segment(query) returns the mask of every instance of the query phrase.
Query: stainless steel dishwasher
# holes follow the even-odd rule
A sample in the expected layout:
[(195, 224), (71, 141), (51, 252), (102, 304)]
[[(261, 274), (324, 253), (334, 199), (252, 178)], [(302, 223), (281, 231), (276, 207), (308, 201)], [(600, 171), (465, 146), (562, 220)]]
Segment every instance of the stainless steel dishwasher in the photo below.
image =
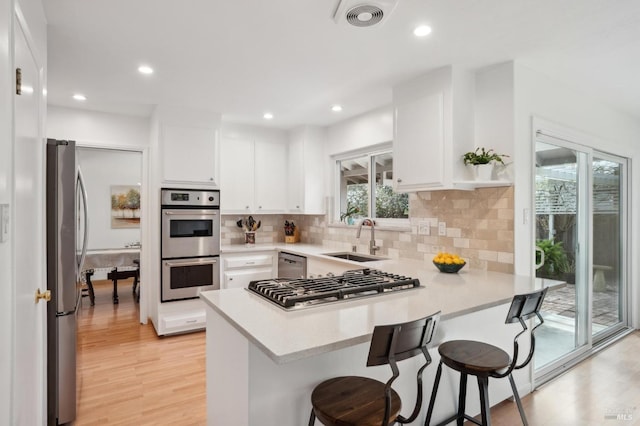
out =
[(292, 254), (284, 252), (280, 252), (278, 256), (278, 278), (307, 278), (307, 257)]

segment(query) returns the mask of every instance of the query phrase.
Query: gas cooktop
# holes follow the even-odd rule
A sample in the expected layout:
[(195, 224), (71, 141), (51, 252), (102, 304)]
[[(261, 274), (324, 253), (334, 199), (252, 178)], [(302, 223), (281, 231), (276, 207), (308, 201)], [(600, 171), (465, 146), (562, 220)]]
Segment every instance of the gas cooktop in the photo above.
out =
[(420, 287), (420, 280), (400, 275), (388, 273), (373, 269), (360, 269), (358, 270), (348, 271), (339, 276), (304, 279), (298, 279), (278, 278), (254, 281), (249, 284), (248, 290), (257, 294), (284, 309), (289, 310), (297, 309), (368, 296), (388, 294)]

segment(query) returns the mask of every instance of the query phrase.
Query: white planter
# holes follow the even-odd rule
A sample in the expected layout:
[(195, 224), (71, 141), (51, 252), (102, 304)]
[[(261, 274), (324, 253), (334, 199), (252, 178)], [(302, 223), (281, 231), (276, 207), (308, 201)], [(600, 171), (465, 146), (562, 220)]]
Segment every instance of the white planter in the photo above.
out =
[(489, 164), (474, 165), (474, 175), (476, 180), (481, 181), (488, 181), (492, 180), (493, 171), (494, 165), (491, 163)]

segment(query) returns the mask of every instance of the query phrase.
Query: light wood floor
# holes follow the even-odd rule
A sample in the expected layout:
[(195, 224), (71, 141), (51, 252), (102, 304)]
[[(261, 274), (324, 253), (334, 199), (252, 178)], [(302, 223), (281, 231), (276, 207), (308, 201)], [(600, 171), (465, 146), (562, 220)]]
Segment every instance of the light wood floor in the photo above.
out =
[[(640, 333), (636, 331), (584, 361), (563, 375), (546, 384), (522, 399), (529, 424), (545, 426), (589, 425), (640, 425)], [(509, 426), (521, 424), (516, 404), (507, 400), (492, 408), (492, 425), (497, 426)]]
[(114, 306), (111, 299), (112, 285), (110, 281), (97, 281), (95, 287), (96, 298), (95, 305), (91, 308), (88, 297), (84, 298), (78, 321), (78, 409), (76, 425), (206, 425), (205, 366), (205, 333), (201, 332), (163, 338), (158, 338), (151, 324), (139, 325), (138, 305), (133, 301), (130, 280), (119, 281), (120, 304)]
[[(158, 339), (152, 325), (140, 325), (138, 319), (138, 307), (133, 301), (130, 285), (119, 284), (120, 305), (111, 304), (111, 283), (98, 281), (96, 287), (96, 305), (90, 308), (88, 298), (84, 299), (79, 318), (78, 353), (78, 416), (75, 425), (206, 425), (205, 366), (205, 334), (201, 332)], [(640, 343), (640, 332), (635, 332), (585, 361), (567, 373), (523, 398), (523, 404), (531, 426), (601, 425), (640, 425)], [(494, 426), (511, 426), (521, 424), (515, 403), (506, 401), (491, 409)], [(615, 419), (618, 414), (630, 416), (625, 420)]]

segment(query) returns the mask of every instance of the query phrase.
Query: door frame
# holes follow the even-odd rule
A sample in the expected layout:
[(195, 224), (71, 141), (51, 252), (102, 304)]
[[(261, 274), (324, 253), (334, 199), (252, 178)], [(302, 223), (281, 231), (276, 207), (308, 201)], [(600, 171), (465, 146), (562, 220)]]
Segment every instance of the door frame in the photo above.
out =
[[(141, 163), (141, 201), (140, 224), (141, 241), (140, 254), (140, 277), (149, 280), (151, 267), (151, 249), (150, 217), (150, 213), (149, 174), (149, 148), (145, 146), (119, 145), (106, 144), (94, 141), (80, 140), (76, 140), (76, 148), (85, 148), (118, 151), (139, 152), (142, 154)], [(148, 324), (148, 317), (149, 307), (152, 302), (149, 296), (149, 285), (139, 285), (140, 298), (139, 305), (139, 322), (142, 324)]]

